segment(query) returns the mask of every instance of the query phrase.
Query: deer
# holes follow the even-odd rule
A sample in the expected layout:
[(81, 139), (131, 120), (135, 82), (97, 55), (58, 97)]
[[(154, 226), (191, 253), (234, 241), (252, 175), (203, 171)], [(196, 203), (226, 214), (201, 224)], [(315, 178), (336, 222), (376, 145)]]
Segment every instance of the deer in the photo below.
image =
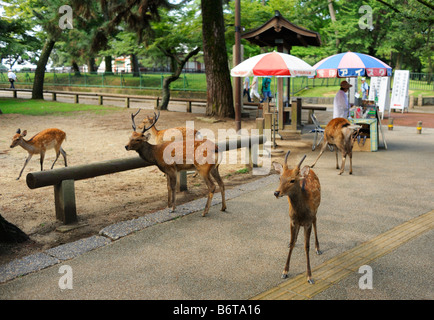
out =
[[(216, 187), (210, 176), (215, 179), (220, 188), (222, 199), (222, 204), (221, 211), (226, 211), (225, 191), (225, 187), (218, 170), (219, 164), (215, 159), (220, 160), (217, 146), (209, 140), (200, 141), (194, 140), (188, 153), (190, 141), (167, 141), (154, 145), (148, 142), (149, 136), (144, 134), (153, 127), (158, 120), (158, 116), (154, 112), (155, 120), (149, 127), (144, 126), (141, 132), (137, 132), (134, 119), (140, 111), (140, 109), (135, 113), (131, 114), (133, 132), (128, 143), (125, 147), (126, 151), (135, 150), (141, 158), (150, 164), (155, 165), (166, 175), (168, 191), (168, 207), (172, 213), (176, 208), (176, 180), (178, 171), (195, 169), (204, 180), (208, 189), (208, 196), (206, 206), (201, 216), (206, 216), (209, 210)], [(170, 161), (169, 156), (176, 158), (176, 161)]]
[(319, 180), (316, 174), (309, 166), (305, 166), (300, 170), (301, 165), (307, 156), (305, 155), (294, 169), (289, 169), (287, 162), (290, 151), (286, 153), (283, 166), (277, 162), (273, 162), (274, 169), (280, 174), (280, 183), (273, 195), (277, 198), (287, 196), (289, 204), (290, 230), (290, 236), (289, 251), (286, 263), (282, 274), (282, 278), (287, 278), (288, 274), (291, 255), (295, 245), (300, 227), (304, 226), (304, 245), (307, 264), (307, 280), (309, 284), (314, 284), (311, 271), (309, 254), (310, 246), (310, 239), (312, 228), (315, 236), (315, 248), (318, 255), (323, 254), (320, 250), (317, 233), (316, 218), (317, 211), (321, 200), (321, 188)]
[(348, 154), (350, 161), (350, 166), (349, 173), (351, 176), (353, 172), (352, 167), (352, 153), (353, 145), (355, 138), (360, 130), (361, 126), (357, 125), (352, 125), (348, 119), (342, 118), (333, 118), (327, 125), (324, 131), (324, 139), (322, 147), (318, 156), (315, 161), (310, 167), (313, 168), (321, 156), (324, 152), (328, 145), (334, 147), (336, 152), (336, 169), (339, 169), (338, 156), (338, 150), (340, 150), (342, 154), (342, 158), (341, 169), (339, 173), (340, 176), (344, 172), (346, 159)]
[[(189, 138), (188, 135), (192, 135), (189, 137), (201, 138), (198, 130), (190, 128), (182, 127), (178, 127), (159, 130), (154, 126), (149, 127), (151, 128), (149, 132), (154, 139), (155, 143), (158, 144), (162, 143), (165, 141), (169, 141), (168, 138), (170, 138), (172, 142), (181, 135), (184, 140), (186, 140)], [(155, 123), (158, 119), (160, 115), (159, 111), (157, 116), (154, 112), (154, 117), (147, 116), (143, 119), (142, 123), (138, 125), (138, 129), (142, 129), (147, 126)]]
[(41, 171), (43, 171), (43, 164), (46, 150), (55, 149), (56, 157), (51, 167), (52, 170), (60, 154), (62, 154), (64, 161), (65, 167), (67, 167), (67, 158), (66, 153), (61, 146), (61, 145), (66, 138), (66, 133), (60, 129), (54, 128), (49, 128), (51, 129), (46, 129), (38, 133), (28, 140), (23, 139), (27, 134), (27, 130), (21, 131), (21, 129), (18, 129), (12, 139), (12, 142), (9, 148), (13, 148), (19, 145), (28, 152), (28, 156), (16, 180), (19, 180), (22, 174), (24, 169), (32, 157), (32, 156), (36, 154), (40, 154), (40, 161)]

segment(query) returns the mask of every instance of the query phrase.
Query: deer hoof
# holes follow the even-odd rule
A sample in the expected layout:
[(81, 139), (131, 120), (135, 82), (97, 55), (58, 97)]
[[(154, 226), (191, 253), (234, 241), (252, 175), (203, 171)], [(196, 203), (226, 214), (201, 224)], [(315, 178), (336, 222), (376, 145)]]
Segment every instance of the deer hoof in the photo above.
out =
[(323, 254), (322, 253), (322, 251), (320, 250), (316, 250), (316, 254), (319, 255)]
[(288, 276), (287, 272), (284, 271), (281, 276), (282, 279), (284, 279), (288, 278)]
[(306, 281), (310, 284), (314, 284), (314, 280), (313, 279), (309, 279)]

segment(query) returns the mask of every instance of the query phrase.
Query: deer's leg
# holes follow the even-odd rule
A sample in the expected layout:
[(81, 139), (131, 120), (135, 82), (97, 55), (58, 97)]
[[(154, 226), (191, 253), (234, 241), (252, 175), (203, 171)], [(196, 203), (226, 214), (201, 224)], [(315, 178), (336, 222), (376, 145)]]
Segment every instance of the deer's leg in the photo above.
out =
[(222, 206), (221, 211), (225, 211), (226, 210), (225, 193), (225, 187), (220, 175), (219, 174), (218, 167), (214, 167), (211, 171), (211, 173), (214, 178), (218, 184), (221, 192), (222, 202)]
[(43, 164), (45, 156), (45, 152), (43, 150), (40, 154), (40, 161), (41, 171), (43, 171)]
[(216, 188), (209, 175), (209, 170), (206, 174), (199, 172), (202, 176), (208, 188), (208, 197), (206, 205), (203, 213), (202, 216), (205, 216), (208, 212), (212, 201), (213, 195), (215, 191)]
[(62, 149), (64, 148), (60, 147), (60, 152), (62, 155), (64, 159), (65, 167), (67, 167), (67, 159), (66, 152)]
[(322, 253), (322, 251), (320, 249), (317, 233), (316, 218), (313, 221), (313, 228), (315, 239), (315, 244), (316, 254), (321, 255)]
[(343, 172), (344, 172), (346, 159), (347, 154), (344, 150), (344, 152), (342, 152), (342, 160), (341, 169), (339, 173), (340, 176)]
[(305, 245), (304, 243), (306, 257), (307, 267), (307, 280), (309, 284), (313, 284), (314, 282), (312, 278), (310, 263), (309, 253), (310, 247), (310, 238), (312, 227), (312, 225), (308, 226), (305, 226), (304, 229), (304, 237)]
[(353, 151), (349, 152), (350, 164), (350, 169), (349, 174), (352, 174), (352, 152)]
[(324, 139), (322, 147), (318, 156), (315, 161), (310, 167), (313, 168), (317, 162), (318, 160), (324, 152), (326, 149), (328, 145), (328, 142), (325, 140)]
[(176, 171), (175, 173), (169, 172), (171, 173), (166, 172), (167, 181), (168, 193), (168, 207), (172, 213), (173, 212), (174, 212), (176, 208)]
[(51, 167), (52, 170), (60, 154), (60, 149), (56, 148), (55, 150), (56, 154), (56, 157)]
[(336, 169), (339, 169), (338, 158), (338, 149), (337, 147), (335, 151), (336, 157)]
[(291, 255), (296, 242), (300, 226), (298, 225), (296, 225), (291, 222), (290, 229), (290, 238), (289, 251), (287, 259), (284, 270), (281, 277), (283, 278), (287, 278), (288, 276), (289, 267)]
[(32, 157), (34, 155), (30, 154), (29, 154), (19, 174), (19, 176), (15, 179), (18, 180), (19, 180), (21, 176), (24, 169)]

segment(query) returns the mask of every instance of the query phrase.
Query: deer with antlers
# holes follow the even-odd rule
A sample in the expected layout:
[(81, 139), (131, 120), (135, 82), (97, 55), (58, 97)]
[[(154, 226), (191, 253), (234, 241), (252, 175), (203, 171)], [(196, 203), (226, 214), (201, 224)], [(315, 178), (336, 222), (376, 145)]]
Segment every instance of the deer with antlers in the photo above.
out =
[(282, 274), (282, 278), (287, 278), (288, 274), (291, 255), (296, 242), (300, 226), (304, 226), (304, 243), (307, 265), (307, 279), (308, 283), (313, 284), (309, 254), (311, 232), (313, 227), (315, 238), (315, 246), (317, 254), (321, 254), (317, 235), (316, 220), (316, 215), (321, 199), (321, 189), (319, 180), (314, 171), (308, 166), (299, 169), (306, 156), (304, 156), (296, 167), (292, 169), (287, 166), (287, 161), (290, 151), (288, 151), (285, 157), (283, 166), (277, 162), (273, 162), (274, 169), (280, 174), (280, 185), (274, 193), (277, 199), (287, 195), (289, 204), (290, 230), (290, 237), (289, 252), (284, 270)]
[(344, 172), (346, 159), (348, 154), (350, 161), (350, 167), (349, 174), (352, 174), (352, 152), (354, 140), (358, 133), (361, 127), (357, 125), (352, 125), (348, 119), (342, 118), (333, 118), (327, 125), (324, 131), (324, 138), (323, 145), (319, 154), (316, 160), (310, 167), (313, 168), (318, 160), (324, 152), (329, 145), (334, 147), (336, 152), (336, 169), (339, 169), (338, 156), (338, 150), (340, 150), (342, 154), (342, 158), (341, 169), (338, 175), (340, 175)]
[(158, 112), (158, 115), (151, 116), (147, 116), (143, 119), (142, 123), (138, 125), (138, 129), (142, 129), (147, 126), (150, 126), (149, 132), (157, 145), (166, 141), (173, 141), (178, 138), (179, 139), (181, 138), (185, 140), (192, 138), (197, 139), (195, 138), (201, 139), (199, 131), (193, 128), (179, 127), (158, 130), (155, 126), (156, 119), (158, 119), (160, 115), (160, 112)]
[(138, 153), (140, 157), (149, 163), (157, 166), (160, 170), (166, 174), (168, 191), (168, 206), (173, 212), (176, 207), (175, 197), (176, 195), (176, 179), (178, 171), (194, 169), (202, 176), (208, 188), (208, 197), (206, 205), (202, 215), (204, 216), (208, 213), (216, 187), (210, 176), (215, 179), (220, 188), (222, 199), (222, 204), (221, 211), (226, 211), (225, 192), (225, 187), (218, 171), (219, 161), (219, 155), (217, 146), (212, 142), (208, 140), (202, 141), (190, 141), (186, 140), (182, 141), (168, 141), (153, 145), (148, 142), (148, 136), (144, 133), (151, 129), (158, 120), (158, 116), (154, 112), (155, 120), (149, 127), (144, 126), (141, 132), (137, 132), (134, 119), (140, 111), (139, 109), (136, 113), (131, 115), (133, 132), (128, 143), (125, 147), (127, 151), (134, 150)]
[(62, 149), (61, 145), (66, 138), (66, 134), (62, 130), (54, 128), (46, 129), (38, 133), (34, 136), (28, 140), (23, 139), (27, 134), (27, 130), (22, 131), (18, 129), (12, 139), (12, 142), (9, 148), (13, 148), (19, 145), (28, 152), (28, 156), (16, 180), (19, 180), (21, 176), (24, 169), (32, 157), (32, 156), (36, 154), (40, 154), (40, 161), (41, 171), (43, 171), (43, 164), (46, 150), (50, 149), (54, 149), (56, 153), (56, 157), (51, 167), (52, 170), (56, 161), (61, 153), (64, 159), (65, 167), (67, 167), (67, 161), (66, 152)]

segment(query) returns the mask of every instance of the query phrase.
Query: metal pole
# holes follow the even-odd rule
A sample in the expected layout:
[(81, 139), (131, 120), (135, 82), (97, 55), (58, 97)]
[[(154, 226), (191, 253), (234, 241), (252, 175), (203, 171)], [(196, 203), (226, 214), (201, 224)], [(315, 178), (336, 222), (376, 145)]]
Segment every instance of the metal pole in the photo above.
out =
[[(235, 0), (235, 66), (241, 62), (241, 28), (240, 5), (240, 0)], [(241, 78), (236, 76), (234, 80), (235, 90), (235, 115), (236, 131), (238, 132), (241, 128), (241, 106), (242, 100), (241, 91)]]

